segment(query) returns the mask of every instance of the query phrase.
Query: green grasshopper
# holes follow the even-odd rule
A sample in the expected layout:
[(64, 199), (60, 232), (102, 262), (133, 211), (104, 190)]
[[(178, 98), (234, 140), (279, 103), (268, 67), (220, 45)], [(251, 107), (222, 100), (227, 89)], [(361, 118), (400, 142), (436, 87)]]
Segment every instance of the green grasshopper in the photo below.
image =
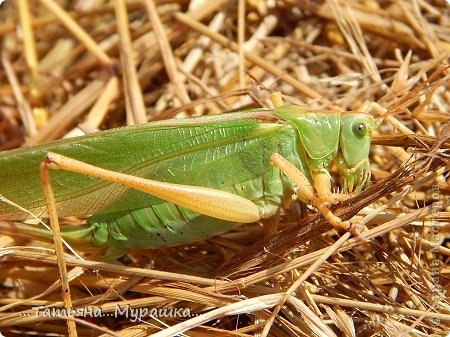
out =
[[(350, 228), (328, 210), (327, 204), (349, 197), (331, 193), (331, 179), (328, 169), (333, 160), (337, 163), (342, 190), (347, 193), (357, 193), (368, 186), (371, 176), (368, 157), (371, 140), (370, 133), (380, 123), (369, 115), (354, 113), (325, 113), (311, 112), (301, 105), (283, 105), (273, 109), (261, 109), (211, 116), (156, 122), (104, 131), (80, 137), (60, 140), (41, 145), (0, 152), (0, 194), (41, 218), (48, 216), (40, 183), (39, 167), (43, 161), (48, 168), (58, 169), (50, 174), (58, 217), (72, 216), (87, 217), (86, 225), (62, 227), (62, 237), (71, 243), (100, 250), (106, 258), (120, 257), (129, 249), (156, 248), (184, 244), (208, 238), (225, 232), (240, 224), (253, 222), (274, 216), (284, 202), (296, 194), (301, 201), (313, 203), (333, 226)], [(29, 215), (6, 203), (0, 203), (0, 220), (24, 221)], [(42, 229), (30, 229), (30, 225), (21, 225), (18, 229), (49, 239), (49, 231)]]

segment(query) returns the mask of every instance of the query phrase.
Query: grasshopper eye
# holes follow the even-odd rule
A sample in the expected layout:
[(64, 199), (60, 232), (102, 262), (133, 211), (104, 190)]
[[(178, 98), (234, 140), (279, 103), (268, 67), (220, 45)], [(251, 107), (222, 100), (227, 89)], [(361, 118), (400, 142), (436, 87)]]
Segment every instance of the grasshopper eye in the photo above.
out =
[(368, 132), (368, 128), (366, 124), (362, 121), (357, 121), (352, 124), (352, 129), (354, 134), (357, 136), (362, 138), (362, 137), (366, 136)]

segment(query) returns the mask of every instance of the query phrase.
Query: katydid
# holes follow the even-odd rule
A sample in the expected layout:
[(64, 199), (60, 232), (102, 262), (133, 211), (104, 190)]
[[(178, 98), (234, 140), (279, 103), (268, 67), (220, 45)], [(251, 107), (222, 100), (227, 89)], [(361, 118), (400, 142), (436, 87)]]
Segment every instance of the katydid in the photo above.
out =
[[(51, 178), (59, 217), (71, 216), (86, 217), (86, 225), (62, 227), (62, 235), (67, 241), (97, 249), (107, 258), (117, 257), (134, 248), (155, 248), (189, 243), (211, 237), (230, 230), (236, 225), (266, 219), (275, 215), (284, 201), (289, 200), (295, 192), (302, 201), (312, 202), (335, 227), (343, 224), (326, 208), (326, 203), (340, 200), (341, 195), (331, 193), (331, 178), (328, 170), (331, 163), (336, 162), (340, 176), (340, 183), (344, 192), (357, 193), (369, 185), (370, 177), (368, 156), (370, 145), (370, 131), (379, 125), (373, 117), (360, 113), (325, 113), (311, 112), (301, 105), (283, 105), (273, 109), (262, 109), (211, 116), (156, 122), (104, 131), (80, 137), (60, 140), (41, 145), (0, 152), (0, 194), (30, 211), (38, 217), (46, 217), (46, 210), (39, 175), (39, 165), (45, 158), (51, 168)], [(6, 203), (0, 203), (0, 220), (17, 221), (25, 220), (29, 215)], [(49, 239), (49, 232), (43, 229), (31, 229), (23, 225), (20, 229)], [(144, 178), (135, 183), (128, 183), (132, 176)], [(308, 187), (300, 186), (299, 179), (304, 180)]]

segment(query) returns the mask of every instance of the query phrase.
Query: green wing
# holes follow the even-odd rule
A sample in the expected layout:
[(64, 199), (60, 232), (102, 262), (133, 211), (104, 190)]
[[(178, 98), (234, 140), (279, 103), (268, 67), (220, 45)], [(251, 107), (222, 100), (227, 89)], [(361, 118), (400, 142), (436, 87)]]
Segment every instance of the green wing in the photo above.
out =
[[(281, 124), (263, 123), (254, 119), (241, 119), (237, 118), (203, 118), (177, 122), (163, 123), (153, 123), (101, 132), (87, 136), (58, 141), (38, 146), (9, 151), (0, 153), (0, 194), (41, 217), (45, 213), (42, 191), (39, 178), (39, 165), (47, 151), (51, 151), (104, 168), (161, 181), (211, 187), (226, 190), (233, 184), (251, 179), (266, 171), (270, 154), (279, 147), (279, 130), (285, 126)], [(52, 171), (51, 176), (57, 202), (58, 214), (62, 216), (84, 216), (100, 212), (123, 211), (144, 207), (162, 202), (161, 200), (124, 187), (77, 174), (60, 171)], [(25, 218), (24, 213), (18, 213), (15, 208), (5, 203), (0, 202), (0, 219), (17, 220)]]

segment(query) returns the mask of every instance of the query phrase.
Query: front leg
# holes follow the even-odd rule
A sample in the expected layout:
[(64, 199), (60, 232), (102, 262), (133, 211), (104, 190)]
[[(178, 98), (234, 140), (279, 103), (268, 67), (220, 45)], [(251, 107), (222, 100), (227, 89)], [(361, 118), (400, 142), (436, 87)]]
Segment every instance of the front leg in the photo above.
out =
[(320, 170), (322, 171), (312, 172), (312, 175), (314, 183), (314, 187), (320, 200), (333, 204), (343, 201), (347, 200), (350, 196), (346, 194), (338, 193), (331, 193), (331, 178), (328, 172)]
[[(317, 208), (319, 212), (323, 215), (332, 226), (339, 229), (343, 229), (366, 241), (361, 235), (357, 229), (353, 227), (351, 223), (346, 221), (345, 222), (331, 212), (325, 204), (329, 201), (324, 201), (319, 195), (319, 197), (314, 194), (314, 190), (307, 178), (298, 168), (289, 162), (282, 156), (280, 154), (274, 153), (271, 157), (271, 163), (285, 174), (297, 187), (297, 197), (302, 201), (311, 204)], [(324, 178), (318, 178), (317, 183), (314, 184), (321, 184), (324, 182), (325, 185), (318, 188), (326, 187), (327, 183)]]

